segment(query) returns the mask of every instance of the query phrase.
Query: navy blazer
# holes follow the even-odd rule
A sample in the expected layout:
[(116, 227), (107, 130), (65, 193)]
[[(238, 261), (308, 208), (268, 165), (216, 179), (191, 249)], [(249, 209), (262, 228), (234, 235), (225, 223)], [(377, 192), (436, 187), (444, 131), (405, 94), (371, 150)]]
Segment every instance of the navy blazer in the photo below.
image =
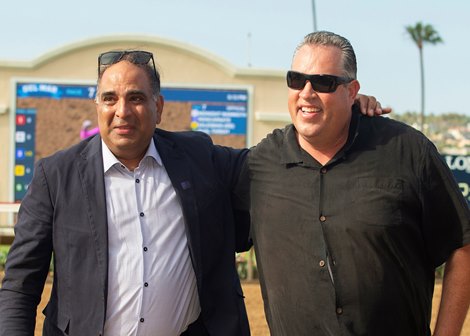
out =
[[(101, 139), (98, 135), (37, 162), (32, 181), (22, 202), (15, 227), (15, 238), (7, 259), (5, 276), (0, 294), (0, 335), (16, 336), (33, 335), (37, 308), (48, 272), (52, 253), (54, 253), (54, 280), (50, 301), (45, 309), (44, 334), (49, 336), (62, 335), (102, 335), (105, 321), (108, 277), (108, 252), (107, 217), (101, 144)], [(250, 335), (242, 290), (235, 266), (235, 252), (249, 249), (249, 213), (232, 195), (247, 152), (214, 145), (207, 135), (197, 132), (169, 132), (157, 129), (154, 135), (154, 141), (181, 203), (185, 220), (190, 255), (196, 276), (203, 322), (210, 335)]]

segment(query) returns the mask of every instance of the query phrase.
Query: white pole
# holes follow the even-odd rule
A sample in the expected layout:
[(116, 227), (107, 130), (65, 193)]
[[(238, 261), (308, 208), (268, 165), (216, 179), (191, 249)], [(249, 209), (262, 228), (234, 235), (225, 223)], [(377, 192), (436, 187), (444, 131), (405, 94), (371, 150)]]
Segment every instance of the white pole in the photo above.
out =
[(317, 30), (317, 26), (316, 13), (315, 4), (315, 0), (312, 0), (312, 6), (313, 22), (313, 31), (316, 32)]

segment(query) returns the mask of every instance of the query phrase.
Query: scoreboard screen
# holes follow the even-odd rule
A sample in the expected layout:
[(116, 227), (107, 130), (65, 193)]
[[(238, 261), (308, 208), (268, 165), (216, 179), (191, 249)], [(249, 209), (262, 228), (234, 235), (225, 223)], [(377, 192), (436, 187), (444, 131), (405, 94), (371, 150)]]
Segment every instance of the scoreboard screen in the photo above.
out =
[[(39, 159), (50, 155), (59, 150), (69, 147), (82, 140), (84, 127), (91, 127), (94, 135), (97, 129), (96, 106), (94, 100), (96, 92), (96, 84), (69, 83), (16, 81), (14, 90), (16, 95), (14, 113), (14, 142), (13, 174), (13, 200), (19, 203), (24, 196), (33, 175), (34, 165)], [(186, 86), (162, 87), (161, 93), (164, 97), (164, 105), (162, 121), (157, 127), (172, 131), (194, 130), (208, 133), (215, 143), (241, 149), (247, 146), (248, 117), (251, 94), (250, 87), (214, 86), (208, 87), (196, 87)]]

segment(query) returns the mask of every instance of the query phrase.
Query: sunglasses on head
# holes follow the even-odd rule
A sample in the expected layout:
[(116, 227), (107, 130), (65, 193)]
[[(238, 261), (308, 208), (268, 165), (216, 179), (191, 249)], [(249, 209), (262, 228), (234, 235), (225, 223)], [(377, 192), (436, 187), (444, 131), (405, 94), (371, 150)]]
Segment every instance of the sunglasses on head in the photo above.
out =
[(124, 59), (132, 63), (141, 65), (148, 64), (151, 59), (152, 62), (152, 66), (155, 72), (155, 77), (158, 78), (156, 73), (155, 64), (153, 56), (151, 52), (137, 50), (129, 50), (125, 51), (111, 51), (100, 54), (98, 58), (98, 72), (100, 72), (100, 66), (106, 66), (114, 64)]
[(330, 93), (335, 92), (339, 85), (351, 82), (353, 80), (352, 78), (342, 77), (331, 75), (326, 75), (320, 74), (310, 75), (294, 71), (288, 71), (286, 79), (287, 79), (287, 86), (292, 89), (298, 90), (302, 90), (305, 86), (307, 81), (309, 81), (314, 91), (322, 93)]

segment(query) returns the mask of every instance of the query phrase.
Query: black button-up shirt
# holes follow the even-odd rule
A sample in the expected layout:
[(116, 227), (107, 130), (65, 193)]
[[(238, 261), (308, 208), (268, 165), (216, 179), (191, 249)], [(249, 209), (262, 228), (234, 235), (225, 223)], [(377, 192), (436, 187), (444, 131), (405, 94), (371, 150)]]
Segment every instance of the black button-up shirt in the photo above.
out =
[(435, 267), (447, 260), (452, 251), (470, 242), (469, 222), (470, 218), (468, 207), (450, 171), (432, 143), (420, 133), (410, 127), (387, 118), (362, 116), (354, 110), (348, 140), (342, 150), (324, 167), (298, 146), (295, 128), (291, 125), (282, 130), (276, 130), (252, 150), (248, 158), (248, 171), (251, 182), (252, 229), (267, 318), (272, 335), (401, 335), (430, 335), (430, 323)]

